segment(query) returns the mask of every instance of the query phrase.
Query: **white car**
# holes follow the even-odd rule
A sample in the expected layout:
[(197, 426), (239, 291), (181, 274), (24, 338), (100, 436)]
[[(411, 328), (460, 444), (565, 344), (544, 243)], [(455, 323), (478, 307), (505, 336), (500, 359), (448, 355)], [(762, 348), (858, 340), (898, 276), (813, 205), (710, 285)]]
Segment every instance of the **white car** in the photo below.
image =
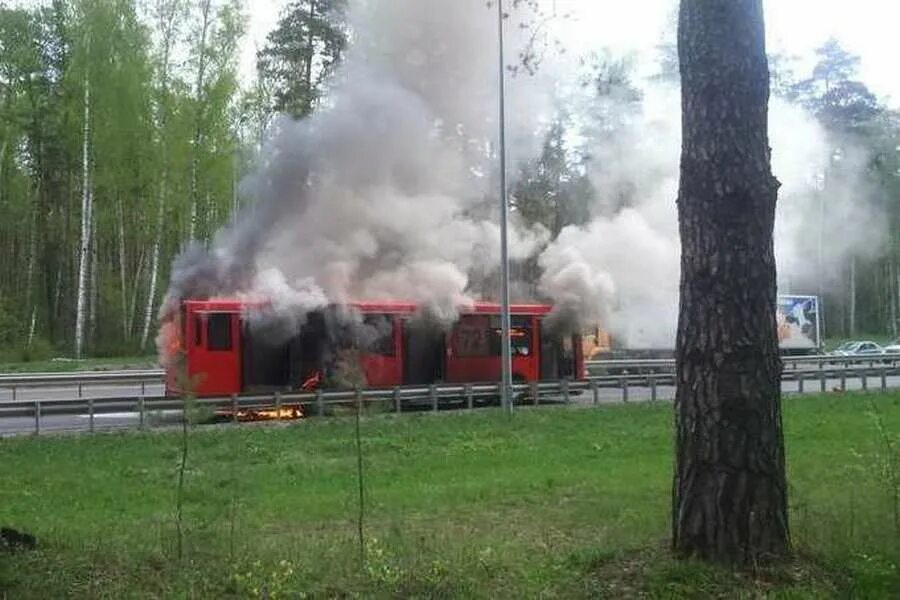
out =
[(900, 354), (900, 339), (896, 339), (884, 347), (885, 352), (893, 354)]
[(831, 354), (835, 356), (875, 356), (885, 354), (885, 349), (875, 342), (867, 341), (848, 341), (837, 347)]

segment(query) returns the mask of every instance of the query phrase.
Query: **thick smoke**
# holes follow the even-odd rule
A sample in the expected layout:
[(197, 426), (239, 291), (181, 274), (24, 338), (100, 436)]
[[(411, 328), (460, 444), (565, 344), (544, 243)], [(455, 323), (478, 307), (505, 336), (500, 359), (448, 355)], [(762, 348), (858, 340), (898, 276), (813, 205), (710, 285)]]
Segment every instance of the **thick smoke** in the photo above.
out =
[[(650, 81), (644, 88), (643, 108), (636, 113), (632, 104), (610, 99), (604, 107), (606, 114), (617, 119), (616, 129), (590, 141), (591, 162), (588, 172), (597, 195), (596, 216), (587, 226), (565, 228), (540, 257), (543, 273), (540, 290), (557, 301), (563, 315), (577, 315), (582, 323), (600, 322), (622, 343), (631, 348), (673, 348), (676, 329), (680, 256), (676, 206), (680, 144), (680, 101), (677, 87)], [(817, 294), (821, 282), (833, 281), (843, 261), (852, 255), (864, 255), (884, 233), (863, 180), (865, 156), (861, 150), (829, 138), (815, 119), (802, 108), (775, 97), (769, 106), (773, 172), (781, 183), (776, 218), (775, 242), (779, 276), (779, 293)]]
[[(355, 37), (321, 109), (305, 120), (278, 119), (272, 126), (256, 172), (243, 183), (244, 193), (255, 201), (213, 239), (210, 250), (194, 245), (175, 260), (170, 288), (160, 313), (164, 323), (172, 318), (181, 299), (220, 295), (267, 299), (271, 302), (254, 314), (258, 321), (277, 324), (271, 328), (289, 332), (302, 324), (302, 314), (328, 303), (397, 298), (421, 303), (436, 318), (447, 321), (481, 293), (471, 287), (470, 272), (499, 262), (499, 231), (495, 218), (496, 196), (497, 67), (496, 14), (480, 1), (448, 2), (444, 0), (351, 1), (348, 17)], [(551, 86), (539, 78), (510, 78), (508, 117), (510, 155), (513, 161), (529, 156), (539, 148), (541, 115), (549, 105)], [(514, 260), (532, 256), (547, 241), (544, 230), (512, 229), (509, 254)], [(528, 33), (517, 26), (524, 17), (513, 13), (508, 22), (508, 50), (514, 57)]]

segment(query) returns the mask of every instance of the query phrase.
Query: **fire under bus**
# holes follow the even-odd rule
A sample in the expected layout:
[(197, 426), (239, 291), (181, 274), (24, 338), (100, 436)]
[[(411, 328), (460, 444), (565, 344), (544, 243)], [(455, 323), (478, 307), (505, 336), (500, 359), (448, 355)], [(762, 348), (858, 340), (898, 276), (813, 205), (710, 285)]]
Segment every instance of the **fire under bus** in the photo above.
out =
[[(177, 332), (171, 346), (178, 359), (167, 361), (166, 394), (181, 395), (180, 380), (190, 381), (193, 394), (203, 397), (314, 390), (353, 385), (374, 389), (408, 385), (495, 382), (501, 379), (500, 307), (497, 303), (478, 302), (461, 310), (452, 327), (441, 327), (423, 317), (418, 305), (407, 302), (355, 302), (343, 307), (331, 306), (307, 313), (299, 332), (285, 339), (253, 318), (254, 304), (231, 299), (185, 300), (174, 326)], [(544, 324), (553, 306), (542, 304), (513, 304), (510, 309), (513, 381), (519, 382), (585, 378), (585, 368), (580, 335), (557, 334)], [(300, 406), (284, 406), (280, 415), (266, 410), (237, 416), (250, 418), (302, 417)], [(355, 331), (339, 314), (348, 310), (358, 312)], [(356, 379), (348, 383), (347, 373), (355, 373)], [(357, 334), (365, 331), (363, 342)]]

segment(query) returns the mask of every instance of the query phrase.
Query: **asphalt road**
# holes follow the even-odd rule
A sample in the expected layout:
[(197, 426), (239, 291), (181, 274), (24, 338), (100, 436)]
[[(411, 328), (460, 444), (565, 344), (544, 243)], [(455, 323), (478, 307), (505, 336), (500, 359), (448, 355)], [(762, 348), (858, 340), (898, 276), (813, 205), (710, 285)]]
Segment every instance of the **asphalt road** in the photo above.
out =
[[(82, 431), (90, 429), (90, 419), (88, 415), (45, 415), (40, 418), (40, 432)], [(121, 412), (112, 414), (95, 414), (94, 419), (94, 429), (98, 431), (133, 428), (139, 425), (140, 420), (138, 412)], [(20, 389), (17, 393), (17, 398), (35, 400), (62, 400), (78, 397), (77, 386), (55, 386), (43, 388)], [(83, 397), (99, 398), (104, 397), (140, 397), (142, 386), (105, 386), (84, 386), (82, 390)], [(31, 417), (0, 417), (0, 435), (27, 433), (35, 431), (35, 419)], [(151, 426), (178, 423), (180, 411), (151, 412), (147, 417), (147, 424)], [(619, 388), (598, 388), (597, 402), (606, 405), (623, 402), (623, 391)], [(629, 386), (626, 401), (633, 402), (651, 401), (651, 389), (645, 386)], [(671, 401), (674, 397), (674, 387), (669, 385), (657, 385), (657, 401)], [(572, 395), (570, 402), (583, 405), (593, 403), (593, 395), (589, 390), (579, 395)], [(808, 379), (804, 383), (804, 394), (819, 393), (820, 381)], [(847, 391), (855, 391), (864, 389), (860, 378), (846, 378)], [(782, 385), (783, 392), (787, 395), (800, 393), (796, 381), (785, 381)], [(878, 375), (867, 377), (868, 390), (878, 390), (882, 384)], [(157, 396), (163, 393), (162, 385), (153, 386), (147, 385), (144, 391), (147, 396)], [(826, 390), (831, 391), (840, 389), (841, 382), (839, 378), (827, 378)], [(900, 389), (900, 376), (891, 376), (886, 379), (887, 388)], [(11, 400), (10, 396), (0, 397), (0, 404), (5, 400)], [(546, 399), (552, 402), (560, 402), (560, 397)]]

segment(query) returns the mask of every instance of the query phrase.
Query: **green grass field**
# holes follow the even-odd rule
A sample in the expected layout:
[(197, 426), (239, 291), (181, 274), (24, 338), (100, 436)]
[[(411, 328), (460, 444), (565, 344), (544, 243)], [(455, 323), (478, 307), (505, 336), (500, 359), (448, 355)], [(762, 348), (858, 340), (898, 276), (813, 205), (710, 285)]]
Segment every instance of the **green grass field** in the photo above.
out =
[(742, 574), (669, 558), (667, 553), (672, 455), (671, 406), (636, 405), (595, 409), (544, 408), (520, 411), (511, 419), (496, 411), (364, 417), (361, 424), (366, 496), (364, 564), (360, 565), (357, 532), (358, 487), (353, 418), (312, 419), (287, 426), (200, 427), (191, 432), (184, 492), (184, 555), (178, 560), (174, 511), (181, 436), (176, 432), (1, 439), (0, 449), (0, 523), (36, 534), (39, 551), (0, 556), (0, 590), (9, 598), (481, 597), (752, 598), (890, 597), (900, 590), (900, 524), (895, 522), (896, 494), (900, 424), (900, 394), (875, 396), (843, 395), (785, 400), (785, 420), (791, 500), (790, 515), (796, 557), (787, 564)]

